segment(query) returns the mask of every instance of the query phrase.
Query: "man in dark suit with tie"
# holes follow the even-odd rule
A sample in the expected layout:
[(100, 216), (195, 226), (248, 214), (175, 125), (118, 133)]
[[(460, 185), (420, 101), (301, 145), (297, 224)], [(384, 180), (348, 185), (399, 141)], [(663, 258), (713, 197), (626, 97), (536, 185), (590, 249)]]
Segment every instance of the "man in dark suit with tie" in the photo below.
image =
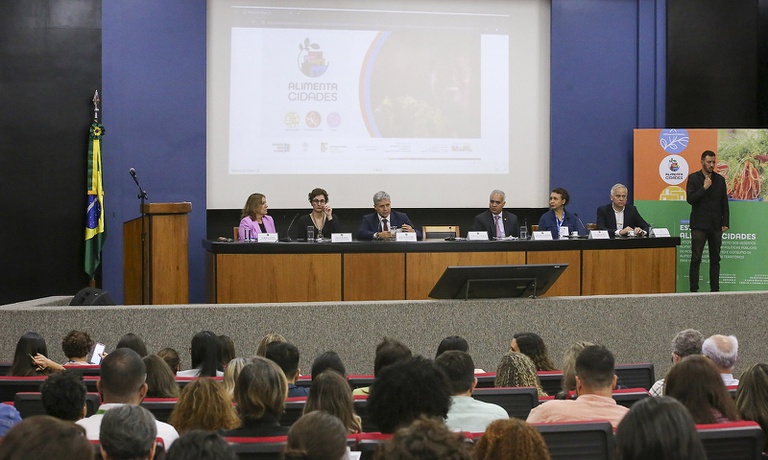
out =
[(611, 204), (599, 207), (597, 210), (597, 228), (600, 230), (608, 230), (609, 234), (612, 238), (616, 236), (644, 236), (649, 230), (649, 225), (642, 217), (635, 206), (627, 204), (628, 191), (627, 187), (622, 184), (615, 184), (611, 189), (610, 196)]
[(391, 200), (389, 195), (383, 191), (379, 191), (373, 197), (374, 208), (376, 212), (368, 215), (364, 216), (356, 234), (358, 240), (385, 240), (394, 238), (396, 230), (404, 232), (415, 232), (417, 235), (417, 240), (421, 240), (421, 232), (417, 230), (405, 213), (394, 211), (391, 210)]
[(710, 259), (710, 288), (712, 292), (719, 292), (720, 254), (723, 233), (729, 228), (729, 209), (726, 180), (714, 170), (716, 163), (716, 157), (714, 151), (706, 150), (701, 155), (702, 170), (689, 174), (686, 189), (687, 202), (692, 206), (690, 217), (691, 243), (692, 250), (689, 275), (690, 281), (690, 292), (697, 292), (699, 288), (700, 266), (704, 245), (708, 243)]
[(496, 238), (515, 237), (519, 237), (519, 228), (518, 219), (516, 215), (503, 210), (505, 203), (505, 193), (500, 190), (495, 190), (491, 192), (489, 200), (489, 209), (475, 217), (473, 227), (473, 231), (486, 231), (490, 239)]

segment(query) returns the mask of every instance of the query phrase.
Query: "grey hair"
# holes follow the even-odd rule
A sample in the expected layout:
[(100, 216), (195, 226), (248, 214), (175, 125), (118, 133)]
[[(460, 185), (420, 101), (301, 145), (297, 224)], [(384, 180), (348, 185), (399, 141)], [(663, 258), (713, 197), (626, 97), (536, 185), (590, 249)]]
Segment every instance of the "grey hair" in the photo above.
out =
[(610, 191), (611, 196), (614, 196), (616, 191), (620, 188), (628, 189), (626, 186), (620, 183), (617, 183), (611, 187), (611, 193)]
[(704, 341), (702, 347), (702, 353), (713, 361), (720, 369), (730, 369), (734, 367), (738, 358), (738, 341), (735, 336), (713, 335)]
[(672, 341), (672, 351), (680, 358), (691, 355), (701, 354), (702, 350), (702, 345), (704, 340), (703, 335), (700, 331), (693, 329), (685, 329), (676, 334)]
[(490, 196), (497, 194), (501, 195), (502, 199), (502, 201), (505, 201), (505, 194), (502, 190), (496, 189), (490, 193)]
[(391, 201), (390, 195), (384, 191), (379, 191), (374, 194), (373, 199), (373, 204), (375, 205), (379, 203), (380, 201), (385, 200), (389, 200)]
[(106, 411), (101, 423), (99, 438), (102, 447), (109, 457), (116, 460), (140, 458), (149, 457), (157, 437), (157, 427), (156, 420), (152, 413), (140, 406), (124, 405)]

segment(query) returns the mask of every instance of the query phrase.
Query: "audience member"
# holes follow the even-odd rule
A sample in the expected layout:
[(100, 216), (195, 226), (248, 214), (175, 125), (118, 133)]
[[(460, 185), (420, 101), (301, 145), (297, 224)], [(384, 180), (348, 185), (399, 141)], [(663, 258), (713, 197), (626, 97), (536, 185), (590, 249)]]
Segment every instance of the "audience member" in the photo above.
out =
[(550, 460), (550, 455), (546, 444), (540, 432), (524, 421), (516, 418), (493, 421), (486, 429), (482, 437), (478, 440), (474, 450), (474, 460)]
[(183, 389), (168, 421), (180, 434), (197, 429), (210, 431), (227, 430), (235, 429), (240, 426), (240, 420), (233, 406), (232, 401), (221, 384), (213, 379), (205, 378), (198, 378), (187, 384)]
[(575, 364), (578, 356), (586, 347), (593, 346), (593, 343), (584, 341), (577, 341), (564, 353), (563, 360), (563, 364), (562, 368), (563, 376), (561, 382), (561, 391), (556, 395), (556, 399), (566, 399), (570, 391), (576, 391), (576, 379)]
[(738, 385), (739, 380), (734, 378), (732, 373), (738, 359), (738, 341), (736, 337), (732, 335), (728, 336), (722, 335), (713, 335), (706, 339), (702, 345), (702, 354), (710, 358), (717, 368), (720, 373), (724, 383), (727, 386), (733, 386)]
[(144, 342), (140, 337), (133, 333), (129, 333), (122, 336), (118, 342), (115, 348), (128, 348), (133, 350), (137, 352), (142, 358), (148, 355), (147, 348)]
[(218, 337), (221, 343), (222, 354), (222, 358), (221, 365), (225, 369), (230, 361), (236, 357), (235, 345), (233, 339), (226, 335), (219, 335)]
[[(412, 358), (412, 353), (409, 347), (397, 340), (384, 337), (381, 342), (377, 345), (375, 352), (374, 365), (374, 378), (376, 378), (381, 370), (390, 365), (404, 360), (408, 360)], [(352, 395), (370, 395), (371, 387), (362, 387), (354, 390)]]
[(279, 334), (275, 333), (269, 333), (262, 338), (258, 346), (256, 354), (258, 356), (265, 357), (266, 353), (266, 349), (269, 344), (273, 342), (285, 342), (287, 341), (285, 337)]
[(443, 339), (438, 346), (435, 358), (439, 357), (443, 353), (447, 351), (461, 351), (467, 353), (469, 352), (469, 345), (467, 341), (463, 337), (457, 336), (448, 336)]
[(95, 343), (87, 332), (73, 330), (66, 335), (62, 341), (62, 350), (68, 361), (64, 365), (89, 365), (88, 359), (88, 355)]
[(283, 372), (273, 361), (260, 357), (255, 357), (252, 362), (243, 368), (236, 383), (234, 397), (240, 416), (241, 424), (239, 428), (224, 432), (224, 436), (278, 436), (287, 434), (287, 428), (279, 425), (279, 417), (283, 412), (288, 390), (287, 381)]
[(148, 386), (146, 397), (155, 398), (177, 398), (179, 395), (179, 386), (175, 379), (174, 373), (163, 359), (156, 355), (147, 355), (143, 360), (147, 369), (146, 382)]
[[(142, 359), (134, 350), (127, 348), (118, 348), (104, 358), (101, 364), (100, 378), (97, 382), (97, 388), (101, 394), (103, 403), (101, 404), (97, 413), (89, 417), (80, 420), (76, 423), (85, 428), (87, 439), (92, 440), (98, 440), (101, 424), (105, 413), (112, 409), (126, 405), (139, 405), (145, 396), (147, 389), (147, 384), (145, 383), (146, 367)], [(167, 450), (179, 435), (171, 425), (157, 421), (157, 436), (161, 438)]]
[(200, 430), (192, 430), (179, 437), (167, 453), (166, 460), (238, 460), (237, 454), (232, 446), (218, 433)]
[(635, 403), (619, 424), (616, 430), (616, 438), (619, 455), (622, 460), (674, 460), (707, 459), (706, 453), (690, 414), (686, 408), (675, 399), (665, 396), (654, 398), (646, 398)]
[(681, 360), (671, 368), (666, 377), (664, 390), (666, 396), (670, 396), (681, 402), (690, 412), (695, 423), (700, 424), (718, 423), (739, 420), (738, 413), (734, 402), (722, 380), (715, 365), (706, 356), (692, 355)]
[(340, 460), (348, 458), (347, 436), (348, 432), (343, 423), (336, 417), (326, 412), (318, 410), (304, 415), (297, 420), (291, 427), (288, 433), (287, 443), (282, 454), (282, 459), (331, 460)]
[(422, 416), (397, 431), (392, 438), (386, 441), (377, 449), (374, 457), (378, 460), (472, 460), (470, 445), (465, 442), (463, 434), (450, 431), (440, 420), (430, 417)]
[(359, 240), (385, 240), (394, 238), (396, 232), (416, 232), (416, 236), (417, 240), (421, 240), (421, 232), (410, 220), (406, 213), (391, 210), (391, 200), (389, 194), (383, 191), (379, 191), (374, 194), (373, 199), (373, 207), (375, 212), (364, 216), (356, 232), (356, 238)]
[(223, 376), (221, 361), (222, 353), (220, 340), (213, 332), (204, 330), (194, 335), (192, 339), (190, 352), (192, 368), (188, 370), (177, 372), (176, 376), (183, 377), (204, 377)]
[(83, 418), (86, 416), (86, 396), (87, 390), (82, 376), (79, 372), (67, 370), (50, 375), (40, 387), (41, 397), (41, 402), (46, 414), (63, 420), (74, 422)]
[(1, 438), (15, 425), (22, 421), (20, 414), (17, 409), (12, 406), (4, 404), (0, 404), (0, 438)]
[(761, 427), (764, 434), (764, 443), (763, 452), (768, 452), (768, 432), (768, 364), (763, 363), (759, 363), (749, 367), (741, 376), (740, 382), (736, 394), (735, 403), (740, 416), (743, 420), (756, 421)]
[(539, 396), (547, 396), (542, 387), (533, 362), (528, 356), (518, 352), (511, 351), (503, 356), (497, 368), (494, 384), (497, 387), (535, 387)]
[[(26, 332), (18, 341), (16, 347), (12, 364), (8, 372), (8, 376), (30, 376), (49, 375), (52, 371), (51, 367), (46, 365), (46, 361), (51, 362), (46, 357), (48, 352), (45, 340), (41, 335), (35, 332)], [(39, 363), (38, 365), (35, 360)]]
[(251, 360), (244, 358), (233, 358), (228, 364), (224, 371), (223, 380), (223, 386), (225, 391), (232, 400), (234, 396), (234, 391), (237, 379), (240, 373), (245, 366), (251, 362)]
[(505, 198), (505, 193), (497, 189), (492, 191), (489, 197), (489, 210), (475, 216), (473, 224), (473, 231), (486, 231), (489, 239), (502, 239), (508, 237), (519, 237), (519, 226), (517, 216), (503, 209), (506, 203)]
[(288, 382), (288, 397), (301, 397), (309, 395), (309, 388), (296, 386), (296, 381), (300, 375), (299, 363), (300, 359), (300, 354), (298, 348), (294, 345), (288, 342), (272, 342), (267, 347), (265, 357), (275, 362), (283, 371)]
[(83, 428), (70, 422), (61, 420), (47, 415), (37, 415), (25, 419), (11, 428), (2, 439), (0, 443), (0, 460), (19, 460), (42, 459), (71, 460), (92, 460), (94, 456), (93, 448), (85, 437)]
[(471, 395), (477, 384), (477, 379), (474, 375), (474, 364), (470, 355), (461, 351), (446, 351), (438, 356), (435, 361), (437, 365), (446, 375), (451, 388), (451, 405), (445, 422), (449, 429), (470, 432), (484, 432), (488, 424), (497, 419), (509, 418), (507, 412), (500, 406), (473, 399)]
[(614, 372), (615, 360), (613, 355), (606, 347), (595, 345), (585, 348), (577, 357), (575, 366), (576, 374), (576, 391), (578, 396), (576, 400), (559, 400), (547, 401), (532, 409), (527, 419), (528, 423), (546, 423), (591, 420), (608, 420), (615, 428), (629, 409), (616, 403), (612, 396), (612, 391), (615, 386), (617, 378)]
[[(671, 358), (674, 366), (680, 359), (688, 356), (701, 353), (703, 341), (703, 336), (701, 332), (693, 329), (687, 329), (678, 332), (672, 341), (672, 347)], [(649, 391), (652, 396), (663, 396), (664, 378), (655, 382)]]
[(537, 371), (546, 371), (555, 370), (555, 366), (549, 354), (546, 346), (542, 338), (537, 334), (529, 332), (515, 333), (510, 346), (510, 351), (514, 351), (522, 353), (529, 357), (533, 362)]
[(178, 353), (175, 349), (171, 348), (163, 348), (156, 354), (164, 360), (175, 374), (181, 370), (181, 359)]
[(328, 351), (319, 355), (313, 362), (311, 370), (311, 375), (312, 379), (329, 369), (336, 371), (344, 377), (347, 377), (346, 369), (339, 355), (334, 351)]
[(315, 377), (312, 382), (311, 389), (307, 398), (303, 413), (307, 414), (313, 411), (324, 411), (340, 419), (350, 434), (363, 431), (360, 417), (355, 414), (354, 401), (350, 387), (346, 379), (334, 370), (327, 370)]
[(152, 460), (155, 454), (156, 446), (157, 429), (156, 420), (152, 413), (143, 407), (126, 405), (111, 409), (103, 417), (99, 436), (102, 459), (107, 460)]
[(446, 376), (433, 361), (418, 356), (409, 360), (400, 361), (383, 368), (377, 376), (368, 399), (368, 412), (372, 420), (382, 433), (392, 433), (399, 428), (408, 425), (421, 415), (445, 419), (451, 404), (451, 390)]

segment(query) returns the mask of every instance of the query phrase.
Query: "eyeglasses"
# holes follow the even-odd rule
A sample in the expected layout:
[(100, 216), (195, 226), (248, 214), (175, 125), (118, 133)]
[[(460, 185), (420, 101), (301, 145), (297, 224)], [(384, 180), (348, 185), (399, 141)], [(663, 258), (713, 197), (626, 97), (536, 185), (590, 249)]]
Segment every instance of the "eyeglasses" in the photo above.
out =
[(310, 201), (315, 204), (325, 204), (326, 202), (326, 200), (322, 199), (314, 199)]

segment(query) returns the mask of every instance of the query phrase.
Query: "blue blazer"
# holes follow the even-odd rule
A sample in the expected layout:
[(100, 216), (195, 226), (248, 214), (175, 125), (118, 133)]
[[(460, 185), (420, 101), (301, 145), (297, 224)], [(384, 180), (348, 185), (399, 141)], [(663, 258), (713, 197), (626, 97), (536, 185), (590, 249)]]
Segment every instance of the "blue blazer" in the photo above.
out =
[[(554, 240), (559, 238), (557, 222), (554, 211), (550, 210), (541, 216), (539, 222), (539, 231), (551, 231)], [(564, 215), (562, 226), (568, 227), (569, 233), (577, 230), (581, 236), (587, 235), (587, 230), (575, 214), (566, 211)]]
[[(617, 230), (616, 217), (611, 204), (600, 206), (597, 210), (597, 228), (600, 230), (608, 230), (611, 238), (615, 237), (615, 231)], [(624, 209), (624, 226), (634, 228), (639, 227), (648, 232), (649, 228), (648, 224), (640, 215), (635, 206), (627, 204)]]
[[(373, 213), (364, 216), (357, 231), (356, 236), (357, 240), (372, 240), (375, 233), (382, 231), (377, 213)], [(413, 224), (405, 213), (395, 211), (391, 211), (388, 220), (390, 228), (393, 227), (400, 227), (404, 224), (407, 224), (412, 227), (416, 231), (418, 240), (421, 240), (422, 236), (421, 231)]]

